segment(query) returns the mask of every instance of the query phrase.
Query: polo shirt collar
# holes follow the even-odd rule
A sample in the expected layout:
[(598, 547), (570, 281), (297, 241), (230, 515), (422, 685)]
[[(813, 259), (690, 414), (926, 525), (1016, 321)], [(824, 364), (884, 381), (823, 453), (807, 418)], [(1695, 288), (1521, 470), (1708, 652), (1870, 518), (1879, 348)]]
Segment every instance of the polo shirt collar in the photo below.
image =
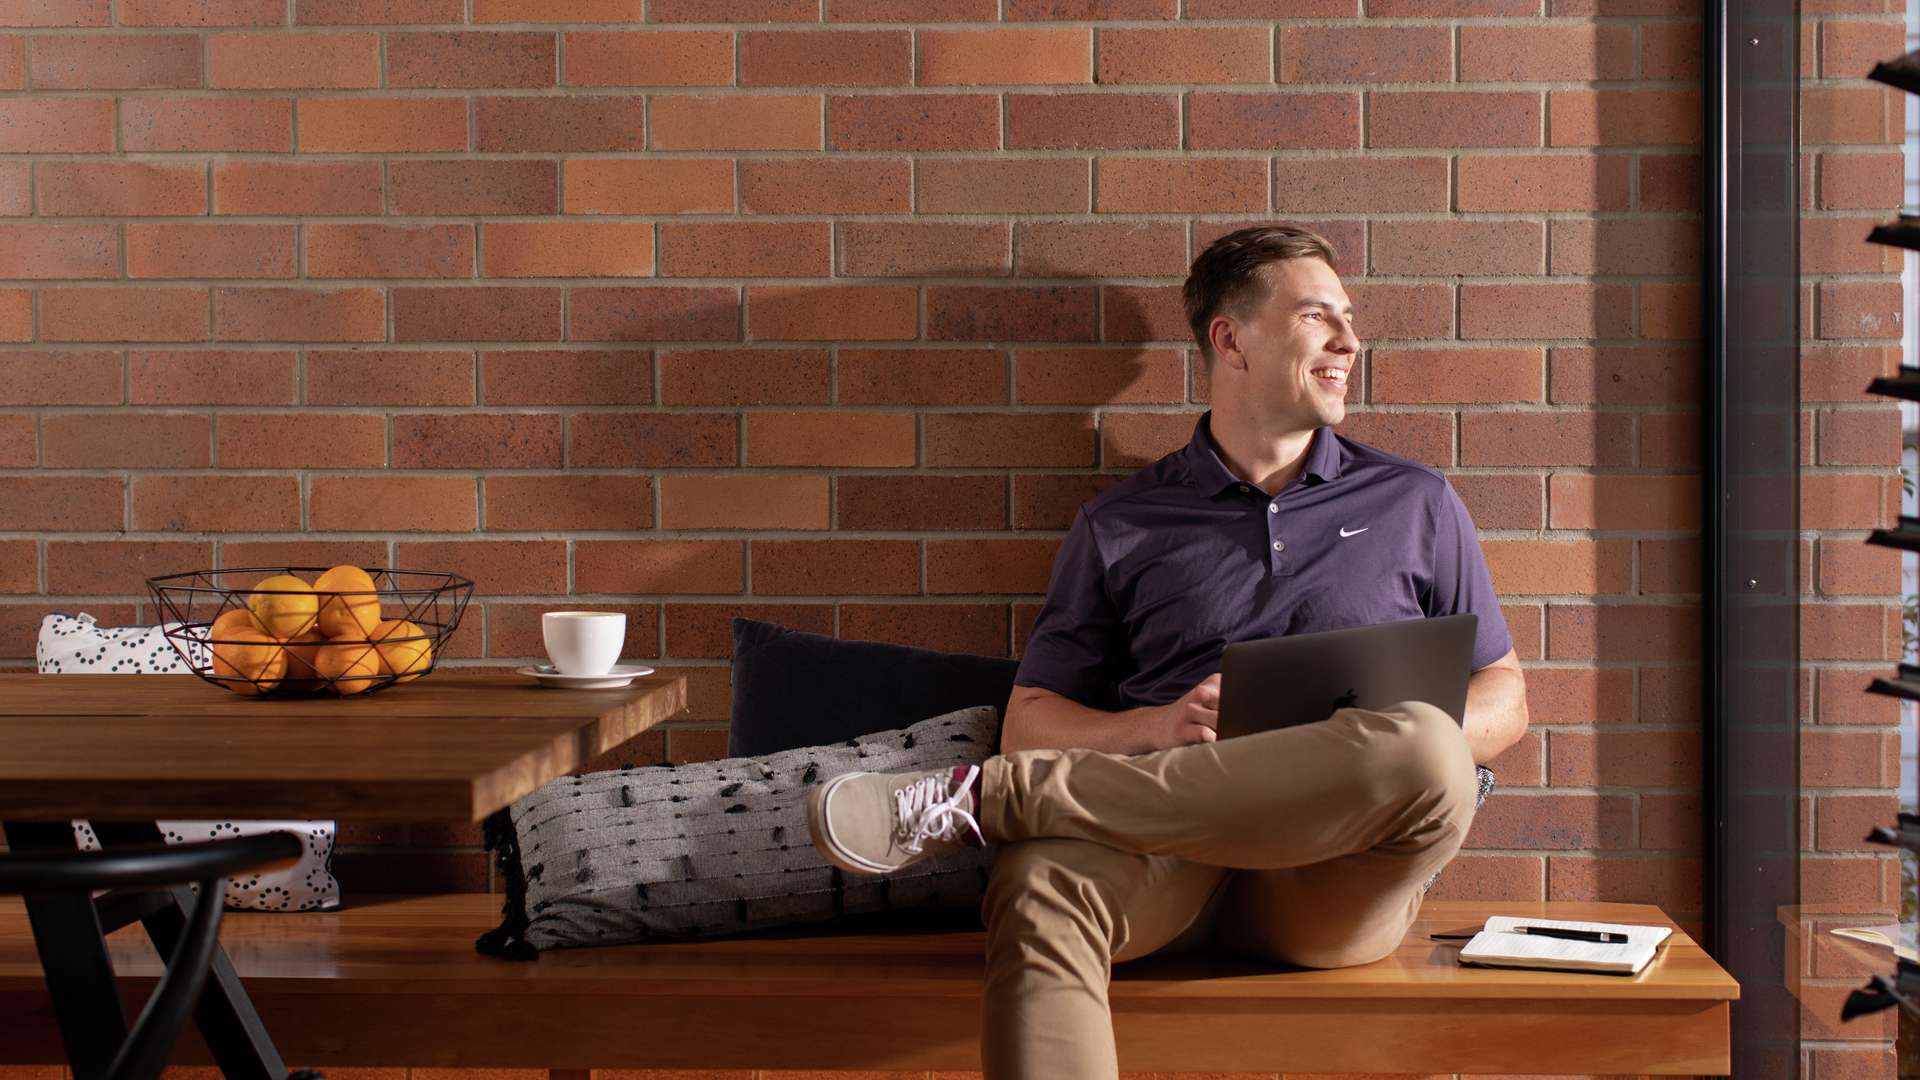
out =
[[(1207, 410), (1198, 420), (1191, 441), (1180, 453), (1189, 481), (1209, 495), (1246, 483), (1231, 472), (1222, 459), (1210, 431), (1211, 410)], [(1339, 477), (1342, 466), (1342, 449), (1330, 426), (1323, 425), (1315, 430), (1308, 449), (1303, 475), (1324, 483)]]

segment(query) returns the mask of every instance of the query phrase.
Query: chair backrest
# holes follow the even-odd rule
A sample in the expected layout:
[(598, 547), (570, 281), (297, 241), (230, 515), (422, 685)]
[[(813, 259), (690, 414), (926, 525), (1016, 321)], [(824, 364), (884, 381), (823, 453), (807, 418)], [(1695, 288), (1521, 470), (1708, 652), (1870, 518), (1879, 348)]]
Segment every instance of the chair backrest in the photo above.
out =
[(154, 889), (195, 883), (200, 887), (185, 928), (165, 973), (115, 1055), (105, 1075), (106, 1080), (154, 1080), (164, 1069), (184, 1024), (201, 997), (216, 945), (226, 878), (240, 873), (297, 862), (304, 842), (292, 833), (274, 833), (201, 843), (118, 848), (98, 852), (24, 851), (0, 855), (0, 894), (19, 894), (43, 902), (88, 903), (94, 890)]
[(64, 893), (88, 893), (103, 889), (146, 888), (202, 882), (296, 861), (302, 853), (301, 838), (291, 833), (270, 834), (188, 844), (118, 847), (107, 851), (75, 852), (15, 851), (0, 857), (0, 895), (42, 895)]

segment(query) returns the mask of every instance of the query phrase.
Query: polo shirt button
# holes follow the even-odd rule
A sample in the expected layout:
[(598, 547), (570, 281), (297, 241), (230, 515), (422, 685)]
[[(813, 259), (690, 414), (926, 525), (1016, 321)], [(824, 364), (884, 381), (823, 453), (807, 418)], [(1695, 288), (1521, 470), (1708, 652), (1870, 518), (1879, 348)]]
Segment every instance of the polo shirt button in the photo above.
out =
[(1277, 514), (1278, 510), (1277, 503), (1270, 503), (1267, 509), (1268, 509), (1269, 513)]
[(1244, 484), (1238, 485), (1238, 490), (1243, 493), (1248, 493), (1250, 490), (1249, 486)]
[(1285, 549), (1284, 541), (1280, 540), (1275, 540), (1272, 545), (1274, 550), (1277, 552), (1283, 552)]

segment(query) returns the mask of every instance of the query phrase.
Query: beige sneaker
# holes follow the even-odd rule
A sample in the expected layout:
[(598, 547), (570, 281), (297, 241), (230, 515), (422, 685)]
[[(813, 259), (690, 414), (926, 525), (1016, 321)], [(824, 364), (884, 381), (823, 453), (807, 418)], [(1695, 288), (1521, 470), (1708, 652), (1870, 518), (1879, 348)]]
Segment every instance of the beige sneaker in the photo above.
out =
[(970, 765), (962, 778), (956, 781), (951, 768), (891, 774), (852, 772), (835, 776), (813, 791), (808, 804), (810, 829), (815, 847), (833, 864), (851, 873), (885, 874), (940, 852), (984, 841), (975, 816), (972, 785), (980, 769)]

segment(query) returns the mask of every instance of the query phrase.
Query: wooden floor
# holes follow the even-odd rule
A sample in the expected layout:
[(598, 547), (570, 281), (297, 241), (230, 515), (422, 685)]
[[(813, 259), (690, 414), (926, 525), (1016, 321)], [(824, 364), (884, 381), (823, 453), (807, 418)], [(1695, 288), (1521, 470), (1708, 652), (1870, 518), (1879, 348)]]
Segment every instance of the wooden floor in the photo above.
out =
[[(497, 919), (497, 897), (444, 896), (375, 900), (331, 914), (230, 914), (222, 938), (291, 1066), (714, 1067), (917, 1069), (976, 1069), (983, 938), (977, 933), (807, 934), (546, 953), (530, 964), (476, 955), (471, 942)], [(1110, 995), (1123, 1068), (1133, 1070), (1443, 1073), (1725, 1074), (1728, 1063), (1728, 1009), (1739, 988), (1693, 941), (1677, 931), (1648, 970), (1633, 977), (1462, 968), (1450, 946), (1425, 939), (1429, 931), (1478, 924), (1488, 913), (1671, 924), (1657, 908), (1644, 905), (1432, 901), (1397, 953), (1375, 964), (1332, 971), (1282, 970), (1210, 954), (1152, 957), (1118, 966)], [(61, 1057), (20, 903), (0, 900), (0, 1063), (51, 1063)], [(113, 935), (116, 966), (142, 994), (158, 963), (136, 930)]]

